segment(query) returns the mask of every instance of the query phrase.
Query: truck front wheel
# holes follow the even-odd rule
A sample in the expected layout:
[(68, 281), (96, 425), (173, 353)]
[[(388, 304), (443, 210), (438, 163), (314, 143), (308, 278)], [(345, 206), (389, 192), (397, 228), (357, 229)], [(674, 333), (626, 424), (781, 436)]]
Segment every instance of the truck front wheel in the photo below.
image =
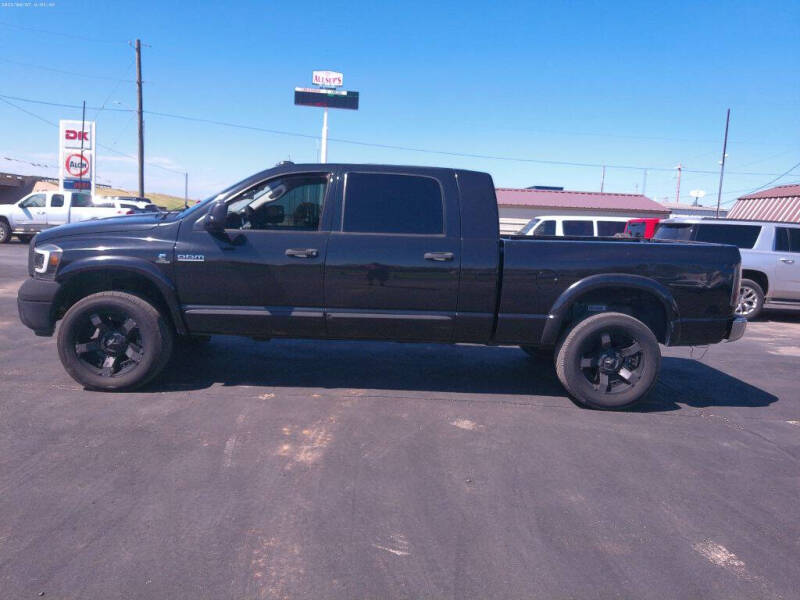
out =
[(11, 236), (11, 228), (9, 224), (4, 220), (0, 220), (0, 243), (9, 243)]
[(660, 369), (661, 357), (657, 339), (653, 333), (644, 323), (626, 314), (610, 312), (594, 315), (578, 323), (563, 336), (556, 350), (556, 370), (559, 380), (574, 399), (591, 408), (611, 410), (626, 408), (638, 402), (650, 391), (656, 380)]
[(172, 352), (174, 334), (162, 315), (152, 304), (135, 295), (117, 291), (96, 293), (80, 300), (68, 310), (59, 328), (57, 344), (60, 358), (64, 367), (73, 379), (90, 389), (112, 391), (132, 389), (143, 385), (157, 376), (166, 365)]

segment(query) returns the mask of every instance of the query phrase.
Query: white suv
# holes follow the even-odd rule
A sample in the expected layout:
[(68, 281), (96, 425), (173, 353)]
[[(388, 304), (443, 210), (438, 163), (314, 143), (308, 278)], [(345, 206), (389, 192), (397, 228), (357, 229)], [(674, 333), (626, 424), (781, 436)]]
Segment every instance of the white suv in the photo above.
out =
[(570, 236), (593, 237), (612, 237), (623, 232), (630, 217), (622, 217), (570, 215), (543, 215), (533, 219), (520, 231), (520, 235), (541, 236)]
[(705, 219), (699, 218), (675, 218), (661, 221), (653, 239), (683, 240), (729, 244), (739, 247), (742, 259), (742, 277), (740, 298), (736, 313), (749, 319), (757, 317), (765, 306), (769, 308), (800, 308), (800, 224), (771, 222)]

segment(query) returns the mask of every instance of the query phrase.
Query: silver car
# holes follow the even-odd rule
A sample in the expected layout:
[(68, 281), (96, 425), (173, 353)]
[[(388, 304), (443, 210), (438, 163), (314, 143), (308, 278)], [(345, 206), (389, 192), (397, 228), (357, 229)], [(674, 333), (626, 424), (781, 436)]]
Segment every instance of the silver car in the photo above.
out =
[(742, 278), (739, 303), (736, 310), (737, 314), (752, 319), (758, 316), (764, 308), (800, 308), (800, 224), (787, 223), (694, 218), (672, 218), (661, 222), (654, 236), (655, 239), (683, 240), (729, 244), (739, 246), (742, 259)]

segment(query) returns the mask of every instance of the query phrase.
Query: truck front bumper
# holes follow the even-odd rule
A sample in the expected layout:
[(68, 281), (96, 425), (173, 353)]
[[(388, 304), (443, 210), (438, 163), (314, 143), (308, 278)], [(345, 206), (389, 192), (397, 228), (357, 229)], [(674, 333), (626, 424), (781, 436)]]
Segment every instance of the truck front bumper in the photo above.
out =
[(726, 342), (731, 342), (739, 340), (744, 334), (746, 329), (747, 321), (744, 317), (735, 317), (732, 322), (728, 334), (725, 339)]
[(53, 315), (53, 303), (60, 286), (54, 281), (35, 279), (31, 278), (25, 281), (18, 291), (18, 308), (20, 320), (38, 336), (50, 336), (54, 333), (55, 321)]

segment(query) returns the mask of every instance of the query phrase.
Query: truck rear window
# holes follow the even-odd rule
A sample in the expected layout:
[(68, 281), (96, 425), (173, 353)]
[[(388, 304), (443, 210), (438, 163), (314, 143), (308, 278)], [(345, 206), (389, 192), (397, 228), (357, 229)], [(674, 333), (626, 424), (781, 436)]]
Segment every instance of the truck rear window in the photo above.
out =
[(444, 214), (441, 187), (435, 179), (427, 177), (389, 174), (349, 173), (346, 180), (343, 226), (343, 231), (350, 232), (410, 234), (441, 234), (444, 230)]
[(646, 224), (643, 222), (635, 222), (631, 223), (628, 223), (626, 230), (627, 230), (627, 233), (634, 237), (644, 237), (646, 233)]

